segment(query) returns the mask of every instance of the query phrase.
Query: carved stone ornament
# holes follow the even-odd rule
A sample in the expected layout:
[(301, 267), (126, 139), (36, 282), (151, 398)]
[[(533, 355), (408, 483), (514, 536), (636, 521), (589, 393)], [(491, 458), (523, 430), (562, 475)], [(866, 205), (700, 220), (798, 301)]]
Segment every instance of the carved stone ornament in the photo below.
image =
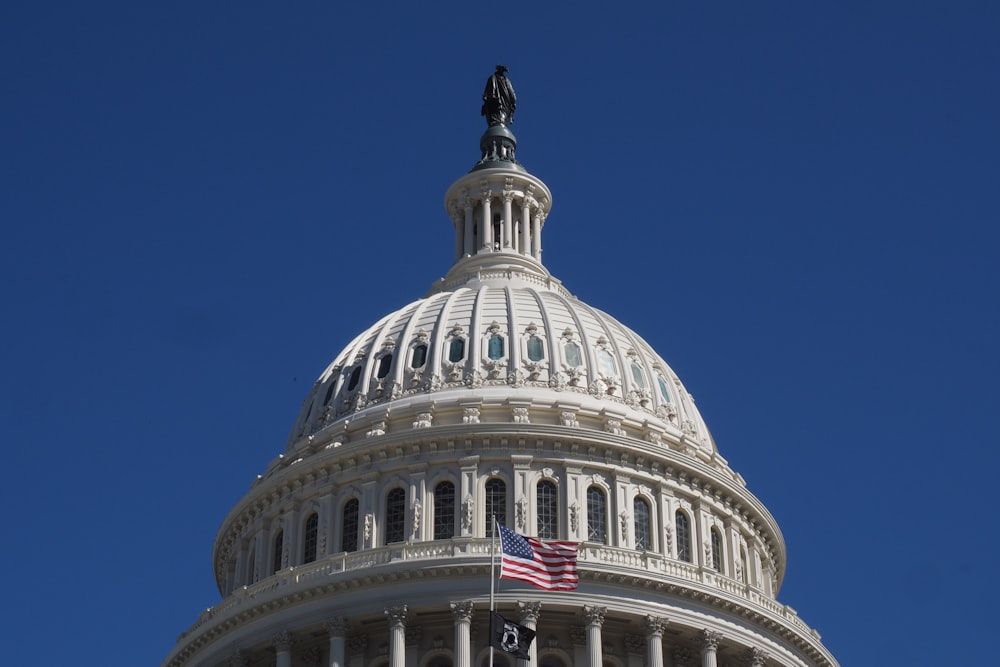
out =
[[(464, 368), (464, 363), (460, 362), (448, 365), (448, 382), (458, 382), (462, 381), (463, 370)], [(474, 387), (481, 385), (481, 380), (480, 378), (478, 385), (473, 381), (468, 381), (467, 384)], [(478, 370), (473, 374), (478, 375)]]
[(587, 642), (587, 636), (585, 627), (575, 625), (570, 627), (570, 637), (573, 644), (577, 646), (585, 646)]
[(516, 406), (511, 408), (512, 412), (513, 423), (526, 424), (530, 423), (529, 412), (529, 408), (522, 406)]
[(628, 527), (629, 529), (630, 518), (629, 513), (624, 510), (619, 514), (620, 522), (622, 542), (627, 542), (629, 533)]
[(575, 501), (569, 506), (570, 518), (570, 522), (571, 530), (575, 533), (579, 530), (579, 504)]
[(429, 412), (422, 412), (417, 414), (416, 420), (413, 423), (413, 428), (427, 428), (432, 426), (432, 414)]
[(755, 647), (749, 647), (744, 654), (744, 664), (750, 667), (763, 667), (770, 656), (768, 652), (762, 649)]
[(715, 651), (717, 650), (722, 637), (721, 633), (707, 629), (703, 629), (699, 634), (703, 649), (707, 651)]
[(414, 499), (411, 510), (412, 514), (412, 534), (415, 540), (419, 534), (422, 515), (422, 505), (419, 499)]
[[(520, 369), (516, 369), (510, 373), (507, 378), (507, 383), (514, 388), (519, 388), (523, 387), (527, 378), (526, 372)], [(537, 377), (537, 371), (533, 374)]]
[(375, 437), (383, 435), (386, 433), (386, 423), (384, 420), (380, 420), (373, 423), (371, 429), (366, 433), (366, 437)]
[(576, 416), (576, 413), (572, 411), (562, 411), (560, 414), (560, 422), (562, 426), (573, 427), (579, 427), (579, 422)]
[(366, 544), (368, 544), (371, 538), (374, 520), (373, 514), (367, 513), (364, 518), (363, 537)]
[(549, 380), (549, 386), (557, 391), (561, 391), (565, 389), (569, 382), (569, 376), (564, 372), (558, 371), (552, 375)]
[(463, 411), (463, 424), (476, 424), (480, 423), (480, 409), (475, 407), (466, 407)]
[(293, 639), (291, 633), (287, 631), (283, 631), (276, 634), (272, 639), (272, 644), (278, 652), (286, 652), (290, 651), (293, 644)]
[(518, 529), (523, 532), (525, 529), (526, 522), (527, 502), (524, 498), (520, 498), (516, 504), (516, 520)]
[(620, 420), (612, 419), (607, 419), (605, 423), (605, 431), (613, 434), (622, 436), (626, 435), (626, 431), (622, 428), (622, 424)]
[(471, 621), (474, 614), (474, 604), (472, 600), (466, 600), (450, 603), (450, 605), (454, 620), (459, 621)]
[(535, 623), (539, 620), (541, 608), (541, 602), (537, 601), (519, 601), (516, 603), (521, 623)]
[(467, 531), (471, 530), (473, 524), (474, 510), (474, 500), (471, 495), (467, 495), (463, 501), (463, 509), (462, 522), (463, 530)]
[(585, 605), (583, 608), (583, 614), (589, 625), (603, 625), (607, 611), (607, 607), (599, 606)]
[(645, 626), (647, 635), (651, 637), (662, 638), (669, 621), (665, 618), (647, 615), (645, 619)]
[(405, 626), (407, 618), (407, 609), (406, 604), (385, 609), (385, 614), (389, 621), (391, 627)]

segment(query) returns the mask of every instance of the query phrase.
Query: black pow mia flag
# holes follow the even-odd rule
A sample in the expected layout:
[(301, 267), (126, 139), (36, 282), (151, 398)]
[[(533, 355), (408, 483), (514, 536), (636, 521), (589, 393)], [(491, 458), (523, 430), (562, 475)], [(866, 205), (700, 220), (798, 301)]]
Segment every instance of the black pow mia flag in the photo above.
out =
[(507, 620), (499, 613), (491, 612), (491, 646), (515, 657), (527, 660), (529, 659), (529, 646), (537, 633), (532, 629)]

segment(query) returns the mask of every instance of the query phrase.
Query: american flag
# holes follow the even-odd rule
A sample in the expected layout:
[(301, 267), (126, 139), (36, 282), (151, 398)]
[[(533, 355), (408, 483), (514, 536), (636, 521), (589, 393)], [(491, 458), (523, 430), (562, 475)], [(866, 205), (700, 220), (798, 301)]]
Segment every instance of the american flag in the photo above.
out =
[(544, 542), (536, 538), (522, 536), (502, 525), (498, 525), (502, 548), (501, 577), (523, 581), (543, 590), (575, 590), (578, 583), (577, 566), (578, 543), (559, 541)]

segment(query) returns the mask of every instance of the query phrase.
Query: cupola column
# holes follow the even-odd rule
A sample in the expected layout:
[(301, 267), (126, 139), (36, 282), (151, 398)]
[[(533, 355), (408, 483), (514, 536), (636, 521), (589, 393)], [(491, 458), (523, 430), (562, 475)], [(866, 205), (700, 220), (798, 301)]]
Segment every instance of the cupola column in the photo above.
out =
[(503, 233), (503, 248), (512, 248), (512, 229), (513, 225), (512, 204), (514, 194), (512, 189), (505, 187), (502, 195), (503, 207), (502, 227)]
[(491, 205), (492, 190), (485, 188), (483, 189), (482, 206), (483, 216), (482, 223), (481, 236), (483, 240), (483, 249), (488, 252), (493, 250), (494, 245), (493, 232), (493, 223)]
[(402, 606), (387, 608), (385, 613), (389, 620), (390, 636), (390, 652), (389, 657), (390, 663), (390, 667), (405, 667), (405, 637), (407, 606)]
[(541, 250), (540, 231), (542, 223), (544, 219), (544, 213), (541, 207), (536, 209), (535, 214), (532, 218), (531, 241), (531, 255), (536, 260), (541, 261)]
[(340, 617), (336, 617), (326, 621), (326, 627), (330, 636), (329, 643), (329, 658), (328, 667), (345, 667), (345, 643), (346, 623), (344, 618)]
[(602, 628), (607, 610), (607, 607), (585, 605), (582, 610), (587, 621), (587, 643), (589, 662), (589, 667), (603, 667), (603, 653)]
[(700, 632), (699, 636), (702, 642), (702, 667), (717, 667), (717, 649), (722, 636), (719, 632), (706, 629)]
[(471, 667), (471, 622), (474, 611), (472, 600), (451, 603), (455, 630), (455, 647), (454, 651), (455, 667)]
[(276, 652), (276, 667), (291, 667), (291, 649), (293, 642), (291, 634), (286, 631), (282, 631), (273, 638), (273, 642)]
[(645, 621), (647, 644), (647, 663), (648, 667), (664, 667), (664, 659), (662, 642), (664, 631), (668, 622), (666, 618), (650, 616), (646, 617)]
[(475, 241), (474, 226), (474, 214), (473, 201), (471, 197), (466, 196), (463, 201), (464, 211), (464, 255), (470, 256), (475, 255), (476, 249), (474, 245)]
[[(536, 630), (538, 621), (540, 614), (541, 603), (537, 601), (518, 601), (517, 606), (520, 616), (520, 623), (531, 630)], [(529, 647), (529, 657), (527, 660), (519, 659), (518, 662), (519, 667), (531, 667), (537, 664), (537, 642), (533, 641)]]
[(531, 226), (531, 200), (529, 196), (525, 195), (522, 201), (522, 210), (520, 220), (520, 239), (519, 250), (522, 255), (529, 255), (531, 252), (530, 240), (531, 236), (530, 230)]

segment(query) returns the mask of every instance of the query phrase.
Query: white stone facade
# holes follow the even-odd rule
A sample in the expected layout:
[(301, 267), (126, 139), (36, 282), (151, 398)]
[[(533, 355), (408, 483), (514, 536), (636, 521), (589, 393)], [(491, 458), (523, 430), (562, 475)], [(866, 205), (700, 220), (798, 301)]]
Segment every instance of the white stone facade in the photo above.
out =
[[(475, 170), (455, 182), (444, 199), (456, 230), (455, 265), (427, 296), (381, 319), (351, 342), (320, 376), (304, 404), (285, 449), (223, 521), (212, 554), (222, 599), (181, 636), (163, 666), (478, 667), (489, 663), (488, 618), (492, 543), (488, 518), (494, 514), (521, 533), (580, 542), (580, 586), (573, 592), (545, 592), (504, 580), (498, 588), (498, 611), (538, 630), (530, 664), (545, 667), (747, 665), (837, 667), (836, 661), (794, 611), (775, 600), (785, 569), (785, 546), (776, 522), (719, 454), (693, 399), (666, 363), (638, 334), (572, 296), (541, 264), (541, 231), (552, 204), (546, 185), (514, 163)], [(516, 662), (497, 654), (496, 666)]]

